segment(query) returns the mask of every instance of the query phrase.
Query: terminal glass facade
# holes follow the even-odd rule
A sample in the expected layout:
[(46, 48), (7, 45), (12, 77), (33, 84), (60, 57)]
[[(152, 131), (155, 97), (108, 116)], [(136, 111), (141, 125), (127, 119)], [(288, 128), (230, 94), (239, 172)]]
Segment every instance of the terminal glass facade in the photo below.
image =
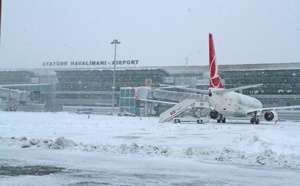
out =
[(133, 91), (131, 87), (123, 87), (125, 88), (121, 88), (120, 93), (120, 98), (119, 107), (121, 112), (124, 111), (126, 111), (136, 115), (140, 115), (140, 101), (139, 101), (135, 99)]
[(0, 83), (1, 85), (8, 84), (28, 84), (32, 83), (33, 79), (35, 76), (33, 72), (25, 71), (0, 71)]
[[(57, 91), (112, 91), (113, 71), (111, 70), (76, 70), (78, 71), (72, 70), (67, 71), (56, 71), (58, 78), (58, 82), (56, 87)], [(145, 79), (151, 79), (153, 85), (157, 85), (163, 82), (163, 78), (170, 76), (166, 71), (159, 69), (144, 69), (142, 70), (116, 70), (115, 74), (116, 79), (115, 83), (116, 87), (116, 91), (120, 91), (120, 87), (137, 86), (145, 86)]]
[(132, 113), (136, 113), (134, 103), (129, 99), (128, 95), (121, 100), (119, 99), (120, 91), (120, 87), (129, 87), (133, 86), (137, 87), (145, 85), (145, 79), (152, 79), (152, 86), (157, 86), (162, 83), (165, 78), (171, 76), (165, 70), (161, 69), (119, 69), (115, 71), (116, 78), (115, 85), (115, 91), (114, 102), (112, 99), (113, 74), (113, 70), (62, 70), (56, 71), (56, 73), (58, 80), (56, 84), (56, 90), (55, 97), (58, 104), (65, 106), (75, 105), (88, 106), (111, 106), (113, 102), (115, 106), (120, 105), (125, 110)]
[(236, 87), (244, 85), (258, 84), (262, 83), (263, 86), (255, 88), (243, 90), (243, 94), (253, 95), (258, 94), (276, 95), (281, 94), (300, 94), (300, 70), (258, 70), (254, 71), (225, 71), (221, 72), (221, 77), (225, 80), (226, 88)]

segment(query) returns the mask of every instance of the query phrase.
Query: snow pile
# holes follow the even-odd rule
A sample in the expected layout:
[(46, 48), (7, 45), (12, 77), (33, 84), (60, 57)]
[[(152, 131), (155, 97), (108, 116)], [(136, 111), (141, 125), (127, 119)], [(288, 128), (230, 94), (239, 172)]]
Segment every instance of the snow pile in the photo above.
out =
[(36, 148), (59, 149), (69, 149), (86, 151), (91, 152), (103, 152), (112, 153), (129, 154), (133, 154), (156, 155), (171, 155), (171, 148), (159, 146), (148, 145), (144, 145), (140, 146), (135, 143), (129, 145), (125, 144), (115, 145), (91, 144), (85, 144), (81, 143), (77, 144), (72, 140), (64, 137), (60, 137), (54, 140), (48, 139), (35, 139), (27, 140), (27, 137), (17, 138), (13, 137), (9, 138), (4, 138), (0, 137), (0, 144), (3, 146), (18, 146), (22, 148)]
[(70, 139), (67, 139), (63, 137), (60, 137), (56, 139), (51, 147), (55, 149), (62, 149), (72, 147), (76, 145), (74, 141)]
[[(115, 145), (91, 144), (76, 143), (72, 140), (64, 137), (60, 137), (54, 140), (48, 139), (32, 139), (28, 141), (26, 137), (16, 138), (13, 137), (9, 138), (0, 138), (0, 142), (2, 145), (15, 146), (19, 146), (23, 148), (36, 148), (59, 149), (65, 149), (78, 150), (90, 152), (99, 152), (117, 154), (136, 154), (146, 156), (166, 156), (182, 158), (190, 158), (198, 160), (204, 160), (224, 162), (231, 162), (241, 164), (262, 165), (266, 165), (280, 167), (285, 167), (300, 168), (300, 156), (294, 153), (290, 154), (279, 154), (271, 150), (268, 146), (266, 142), (258, 140), (260, 138), (256, 136), (251, 136), (250, 138), (246, 138), (247, 144), (251, 142), (254, 147), (261, 150), (251, 151), (240, 150), (238, 146), (232, 146), (224, 147), (221, 149), (216, 148), (206, 149), (190, 147), (186, 148), (179, 148), (151, 145), (140, 145), (136, 143)], [(251, 148), (250, 144), (249, 148)]]
[(51, 149), (61, 149), (70, 148), (76, 146), (76, 144), (73, 140), (69, 139), (67, 139), (64, 137), (60, 137), (54, 140), (54, 141), (50, 139), (34, 139), (28, 140), (27, 137), (22, 137), (18, 138), (12, 137), (8, 138), (4, 138), (0, 137), (0, 140), (2, 145), (13, 146), (19, 146), (22, 148), (38, 147), (43, 147)]
[(200, 159), (213, 161), (215, 160), (221, 162), (231, 162), (239, 164), (263, 165), (268, 165), (280, 167), (285, 167), (300, 168), (300, 155), (292, 154), (278, 154), (274, 152), (271, 150), (265, 150), (260, 152), (254, 153), (249, 152), (241, 151), (237, 149), (233, 149), (229, 147), (225, 147), (221, 150), (215, 149), (205, 150), (189, 148), (186, 150), (186, 154), (190, 156), (191, 157), (200, 157)]
[(246, 164), (265, 165), (270, 165), (282, 167), (287, 167), (300, 168), (300, 152), (299, 139), (292, 135), (283, 135), (284, 132), (267, 130), (267, 131), (255, 130), (251, 132), (244, 132), (238, 137), (232, 140), (232, 143), (229, 145), (221, 146), (218, 148), (200, 149), (202, 148), (191, 148), (191, 147), (186, 150), (187, 155), (194, 156), (198, 156), (206, 160), (215, 160), (223, 162), (230, 162)]

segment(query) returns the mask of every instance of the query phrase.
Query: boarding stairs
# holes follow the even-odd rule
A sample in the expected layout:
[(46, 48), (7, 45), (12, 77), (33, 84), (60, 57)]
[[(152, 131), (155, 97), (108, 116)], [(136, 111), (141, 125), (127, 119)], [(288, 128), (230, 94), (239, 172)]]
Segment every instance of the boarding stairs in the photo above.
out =
[(175, 105), (169, 109), (164, 112), (160, 114), (160, 118), (159, 122), (161, 123), (169, 121), (175, 117), (181, 114), (190, 108), (209, 108), (209, 104), (206, 102), (200, 102), (194, 99), (185, 99), (185, 100)]

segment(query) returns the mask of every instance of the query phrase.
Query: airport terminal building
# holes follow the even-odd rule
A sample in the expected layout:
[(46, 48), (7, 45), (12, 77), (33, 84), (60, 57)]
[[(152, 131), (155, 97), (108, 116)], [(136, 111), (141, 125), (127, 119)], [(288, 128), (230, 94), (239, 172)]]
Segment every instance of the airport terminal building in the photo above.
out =
[[(128, 108), (126, 106), (130, 105), (145, 107), (145, 104), (135, 104), (133, 99), (134, 95), (128, 91), (121, 93), (123, 88), (129, 90), (133, 85), (134, 87), (147, 86), (156, 89), (162, 84), (175, 85), (188, 85), (193, 88), (203, 89), (207, 89), (209, 84), (209, 79), (208, 66), (177, 66), (155, 67), (141, 67), (127, 68), (117, 67), (115, 73), (115, 93), (114, 100), (112, 100), (113, 72), (113, 68), (69, 68), (56, 66), (55, 68), (50, 68), (26, 70), (0, 70), (0, 84), (1, 88), (26, 91), (30, 93), (29, 100), (27, 106), (22, 106), (17, 110), (40, 111), (55, 111), (71, 110), (80, 107), (85, 107), (102, 108), (104, 112), (111, 109), (113, 102), (116, 107)], [(242, 93), (252, 96), (258, 99), (266, 106), (279, 106), (300, 105), (300, 62), (296, 63), (262, 64), (219, 65), (220, 75), (226, 88), (262, 83), (262, 86), (255, 88), (243, 90)], [(152, 99), (169, 100), (175, 101), (177, 96), (179, 101), (185, 97), (179, 98), (180, 90), (173, 89), (179, 92), (176, 96), (168, 94), (164, 97), (148, 94)], [(8, 97), (1, 96), (1, 107), (3, 108)], [(202, 96), (194, 93), (191, 97), (202, 99)]]

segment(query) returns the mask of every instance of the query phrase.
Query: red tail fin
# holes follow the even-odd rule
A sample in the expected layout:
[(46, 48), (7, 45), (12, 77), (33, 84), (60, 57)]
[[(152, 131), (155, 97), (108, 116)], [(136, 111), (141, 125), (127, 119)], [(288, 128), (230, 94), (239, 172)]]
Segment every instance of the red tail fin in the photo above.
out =
[(132, 90), (134, 94), (136, 100), (140, 100), (140, 99), (137, 94), (135, 90), (134, 86), (132, 86)]
[(215, 50), (214, 46), (213, 37), (211, 33), (209, 33), (209, 59), (210, 77), (210, 88), (224, 88), (224, 87), (221, 82), (221, 78), (220, 78), (217, 64), (216, 59)]

